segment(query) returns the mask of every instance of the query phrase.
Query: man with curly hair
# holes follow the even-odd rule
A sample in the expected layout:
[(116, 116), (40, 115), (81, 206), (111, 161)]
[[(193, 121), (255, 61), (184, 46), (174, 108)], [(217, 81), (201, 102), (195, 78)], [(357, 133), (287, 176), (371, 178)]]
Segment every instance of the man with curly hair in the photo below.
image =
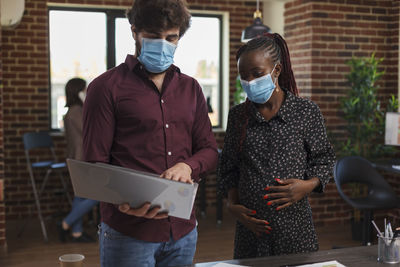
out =
[[(190, 15), (183, 0), (136, 0), (131, 8), (127, 13), (136, 47), (135, 55), (128, 55), (125, 62), (99, 76), (89, 85), (84, 106), (83, 127), (83, 140), (84, 160), (91, 162), (102, 162), (138, 170), (159, 174), (161, 178), (190, 183), (199, 180), (199, 175), (215, 168), (217, 160), (217, 148), (207, 110), (207, 105), (200, 86), (196, 80), (180, 72), (179, 68), (172, 64), (175, 50), (179, 40), (190, 26)], [(138, 207), (131, 207), (127, 204), (115, 205), (101, 202), (101, 214), (102, 220), (99, 233), (101, 266), (137, 266), (176, 266), (191, 265), (196, 248), (197, 237), (196, 220), (193, 210), (189, 220), (172, 217), (147, 202)]]

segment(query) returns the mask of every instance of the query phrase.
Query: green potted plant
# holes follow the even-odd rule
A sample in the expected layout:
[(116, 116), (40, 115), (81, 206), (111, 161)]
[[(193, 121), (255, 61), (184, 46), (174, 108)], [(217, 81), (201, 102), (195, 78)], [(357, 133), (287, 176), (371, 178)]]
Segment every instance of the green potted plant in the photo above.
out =
[[(384, 109), (377, 97), (377, 91), (380, 86), (376, 84), (385, 72), (378, 69), (379, 64), (384, 60), (375, 58), (374, 52), (370, 57), (362, 58), (353, 58), (346, 63), (350, 67), (350, 71), (346, 76), (351, 88), (345, 97), (340, 100), (340, 108), (343, 113), (343, 117), (346, 122), (346, 128), (347, 134), (345, 140), (338, 143), (336, 148), (338, 157), (349, 155), (356, 155), (372, 160), (389, 155), (395, 150), (391, 147), (384, 145), (385, 117), (385, 113), (389, 111), (397, 111), (398, 105), (398, 100), (393, 94)], [(366, 187), (359, 184), (350, 184), (350, 188), (353, 197), (361, 197), (367, 193)], [(353, 210), (353, 221), (354, 229), (362, 230), (360, 210)], [(353, 239), (357, 240), (361, 239), (361, 234), (353, 233)]]
[(240, 82), (240, 76), (237, 76), (236, 81), (236, 90), (234, 94), (234, 104), (236, 105), (241, 103), (245, 101), (246, 99), (246, 94), (243, 89)]

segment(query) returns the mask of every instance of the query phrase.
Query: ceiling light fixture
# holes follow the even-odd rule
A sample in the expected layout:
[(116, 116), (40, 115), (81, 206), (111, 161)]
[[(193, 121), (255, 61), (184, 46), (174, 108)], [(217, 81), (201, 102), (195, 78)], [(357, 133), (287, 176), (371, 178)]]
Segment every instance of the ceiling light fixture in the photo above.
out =
[(254, 38), (258, 36), (260, 36), (264, 33), (271, 32), (271, 29), (267, 26), (263, 24), (262, 19), (262, 14), (259, 9), (259, 0), (257, 0), (257, 9), (254, 13), (254, 20), (253, 24), (245, 28), (242, 33), (241, 41), (245, 43)]

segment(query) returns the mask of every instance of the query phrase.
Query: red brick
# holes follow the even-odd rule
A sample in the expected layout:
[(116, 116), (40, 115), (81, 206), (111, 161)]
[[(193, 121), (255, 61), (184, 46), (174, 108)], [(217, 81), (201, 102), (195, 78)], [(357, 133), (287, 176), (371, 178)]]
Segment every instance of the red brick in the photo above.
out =
[[(3, 202), (4, 202), (4, 179), (0, 179), (0, 203)], [(1, 227), (0, 229), (2, 229)]]
[[(343, 120), (336, 114), (339, 107), (338, 98), (343, 95), (348, 87), (345, 77), (348, 67), (345, 63), (351, 56), (376, 51), (378, 55), (389, 59), (383, 62), (386, 73), (380, 92), (387, 94), (397, 89), (398, 31), (398, 21), (399, 3), (386, 0), (331, 0), (327, 1), (291, 1), (285, 4), (285, 35), (289, 46), (297, 83), (302, 86), (300, 94), (316, 100), (327, 120), (327, 127), (343, 135)], [(2, 30), (0, 36), (2, 41), (1, 54), (2, 71), (0, 78), (3, 88), (0, 105), (0, 124), (4, 125), (4, 141), (0, 132), (0, 152), (4, 143), (4, 156), (0, 160), (0, 177), (5, 177), (6, 187), (11, 180), (20, 182), (9, 187), (10, 195), (21, 189), (22, 195), (31, 189), (27, 186), (27, 175), (20, 135), (26, 130), (48, 130), (48, 79), (47, 10), (46, 1), (36, 1), (26, 0), (26, 12), (20, 25), (14, 30)], [(230, 71), (229, 89), (231, 94), (229, 100), (232, 106), (235, 81), (237, 73), (234, 53), (241, 44), (240, 39), (241, 30), (252, 23), (255, 1), (250, 2), (219, 0), (188, 0), (189, 4), (200, 9), (225, 10), (230, 12)], [(336, 191), (335, 184), (329, 183), (326, 195), (311, 199), (318, 224), (328, 224), (343, 220), (339, 216), (345, 216), (350, 208), (339, 203), (343, 203)], [(19, 205), (15, 202), (7, 207), (7, 218), (20, 218), (25, 214), (23, 209), (32, 204), (24, 204), (20, 210), (14, 208)], [(103, 0), (91, 0), (90, 3), (100, 6), (108, 4), (130, 6), (131, 1)], [(87, 0), (51, 0), (55, 3), (79, 3), (88, 4)], [(211, 203), (215, 203), (215, 189), (206, 188)], [(64, 140), (61, 138), (57, 140), (58, 153), (63, 153)], [(57, 206), (48, 204), (44, 208), (46, 214), (51, 214)], [(224, 132), (216, 135), (219, 146), (223, 146)], [(330, 204), (335, 205), (339, 211), (327, 210)], [(5, 216), (5, 208), (0, 208), (0, 220)], [(4, 229), (0, 228), (0, 246), (4, 236)], [(27, 99), (17, 97), (26, 94)], [(21, 84), (19, 80), (30, 80)], [(16, 151), (14, 156), (11, 151)]]
[[(346, 6), (342, 5), (338, 5), (338, 10), (345, 15), (344, 19), (354, 20), (354, 24), (347, 22), (339, 22), (333, 23), (328, 20), (321, 21), (321, 19), (317, 18), (323, 27), (314, 27), (317, 23), (312, 22), (308, 23), (313, 33), (313, 37), (308, 42), (312, 43), (312, 49), (311, 54), (313, 64), (318, 64), (321, 71), (328, 72), (327, 78), (332, 79), (332, 81), (326, 81), (323, 76), (318, 77), (319, 73), (312, 74), (313, 82), (307, 82), (310, 78), (306, 75), (296, 75), (296, 71), (303, 68), (294, 66), (297, 83), (307, 87), (303, 91), (307, 92), (307, 96), (311, 93), (311, 98), (317, 100), (328, 122), (328, 126), (338, 132), (337, 127), (343, 125), (343, 120), (337, 117), (336, 111), (338, 108), (337, 98), (325, 97), (324, 90), (317, 87), (322, 85), (337, 88), (345, 88), (348, 86), (344, 76), (348, 71), (348, 67), (344, 62), (352, 56), (365, 55), (377, 50), (377, 53), (386, 58), (391, 59), (390, 62), (382, 62), (387, 66), (396, 66), (392, 68), (388, 67), (384, 69), (392, 74), (384, 76), (385, 81), (392, 80), (392, 88), (397, 88), (397, 62), (398, 54), (397, 50), (398, 44), (398, 10), (393, 11), (390, 5), (391, 1), (364, 1), (362, 6), (358, 4), (362, 1), (346, 1)], [(290, 42), (299, 42), (296, 40), (304, 35), (299, 34), (304, 26), (297, 24), (296, 31), (290, 31), (290, 37), (288, 41), (292, 57), (293, 65), (300, 64), (300, 61), (309, 62), (307, 55), (298, 50), (299, 46), (290, 45)], [(338, 46), (337, 43), (331, 40), (326, 40), (329, 49), (317, 48), (321, 39), (321, 35), (327, 33), (338, 38), (336, 39), (344, 46)], [(318, 4), (313, 4), (314, 8), (319, 11), (323, 11), (323, 6), (330, 7), (332, 0), (327, 4), (318, 2)], [(292, 10), (300, 10), (303, 4), (299, 1), (291, 4)], [(387, 81), (381, 85), (386, 88), (380, 92), (393, 92), (394, 90), (387, 87)], [(318, 71), (318, 65), (308, 69), (312, 72)], [(392, 18), (386, 16), (379, 16), (379, 13), (387, 15), (392, 14), (396, 16)], [(336, 212), (331, 216), (340, 216), (344, 214)], [(396, 21), (396, 26), (391, 26), (390, 21)], [(294, 17), (298, 16), (295, 11), (290, 15)], [(334, 13), (327, 12), (329, 17), (334, 16)], [(318, 215), (318, 220), (323, 220), (324, 217)], [(338, 95), (341, 89), (335, 89)], [(332, 72), (332, 69), (336, 69), (338, 73)], [(340, 199), (336, 193), (335, 198)], [(391, 53), (397, 53), (394, 57)], [(323, 102), (330, 100), (327, 104)], [(381, 22), (376, 23), (377, 19)], [(371, 11), (375, 8), (374, 13)]]

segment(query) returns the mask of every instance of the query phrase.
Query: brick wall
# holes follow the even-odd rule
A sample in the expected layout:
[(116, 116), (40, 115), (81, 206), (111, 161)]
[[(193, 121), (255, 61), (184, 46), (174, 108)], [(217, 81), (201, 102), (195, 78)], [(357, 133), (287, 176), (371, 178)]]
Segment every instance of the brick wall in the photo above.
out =
[[(6, 243), (5, 222), (6, 221), (5, 214), (4, 191), (4, 145), (3, 138), (4, 140), (3, 129), (3, 99), (2, 95), (3, 87), (3, 78), (2, 67), (1, 56), (3, 49), (0, 41), (0, 247), (6, 247)], [(1, 41), (1, 24), (0, 26), (0, 39)]]
[[(101, 7), (112, 6), (120, 6), (124, 8), (131, 6), (131, 0), (101, 0), (97, 1), (89, 0), (67, 0), (61, 1), (26, 0), (25, 13), (20, 25), (14, 30), (2, 30), (2, 39), (3, 52), (1, 56), (3, 63), (4, 90), (3, 94), (4, 104), (4, 119), (5, 171), (6, 175), (5, 184), (6, 218), (11, 219), (23, 218), (30, 210), (34, 215), (36, 210), (33, 201), (33, 197), (23, 149), (22, 138), (23, 133), (30, 131), (49, 130), (49, 111), (48, 42), (47, 3), (95, 4)], [(195, 0), (188, 0), (190, 9), (203, 10), (218, 10), (230, 12), (230, 88), (234, 89), (234, 85), (236, 74), (235, 52), (240, 45), (241, 32), (244, 26), (250, 25), (255, 7), (255, 1)], [(59, 209), (68, 210), (68, 205), (62, 203), (66, 200), (55, 196), (50, 192), (46, 192), (42, 197), (44, 214), (50, 214)], [(64, 150), (65, 142), (63, 136), (54, 136), (59, 157), (64, 157)], [(57, 180), (54, 178), (48, 189), (61, 187)], [(210, 184), (207, 190), (211, 190), (216, 179), (211, 179)], [(216, 134), (218, 140), (222, 144), (223, 134)], [(211, 201), (215, 201), (215, 192), (211, 192)], [(40, 153), (35, 157), (40, 158)]]
[[(295, 73), (302, 96), (310, 97), (318, 103), (327, 121), (329, 129), (340, 133), (343, 123), (339, 118), (338, 109), (338, 98), (343, 95), (348, 88), (345, 83), (344, 74), (348, 69), (344, 62), (353, 56), (361, 56), (376, 51), (378, 57), (386, 57), (382, 65), (386, 72), (381, 88), (381, 94), (384, 98), (390, 93), (397, 93), (398, 27), (399, 3), (387, 0), (366, 1), (360, 0), (293, 0), (286, 4), (285, 23), (285, 34), (289, 44)], [(0, 167), (0, 180), (4, 175), (5, 197), (5, 211), (7, 219), (24, 218), (30, 209), (35, 214), (31, 187), (29, 183), (21, 137), (26, 131), (47, 130), (49, 126), (48, 49), (47, 0), (26, 0), (26, 11), (21, 23), (15, 30), (1, 30), (1, 60), (3, 68), (0, 78), (4, 85), (0, 105), (4, 115), (0, 119), (0, 130), (4, 125), (4, 157), (0, 152), (0, 166), (4, 158), (4, 172)], [(188, 0), (191, 9), (230, 11), (230, 17), (230, 81), (229, 88), (233, 93), (237, 73), (236, 68), (235, 53), (240, 45), (240, 38), (242, 29), (252, 23), (252, 17), (255, 7), (254, 1), (228, 0)], [(311, 197), (315, 220), (318, 224), (342, 222), (348, 220), (351, 209), (341, 200), (336, 191), (335, 186), (332, 182), (327, 187), (326, 194)], [(127, 7), (131, 5), (131, 0), (54, 0), (49, 3), (94, 4), (101, 6), (116, 5)], [(44, 213), (49, 214), (59, 209), (69, 209), (62, 199), (56, 198), (50, 193), (44, 196)], [(214, 177), (208, 181), (207, 198), (210, 205), (215, 203)], [(58, 135), (55, 139), (59, 156), (64, 156), (64, 137)], [(4, 227), (4, 203), (0, 202), (0, 243)], [(221, 148), (224, 134), (219, 132), (216, 136)], [(61, 187), (57, 182), (49, 187)], [(232, 106), (232, 93), (229, 101)], [(0, 132), (0, 144), (3, 136)]]
[[(376, 57), (384, 57), (381, 67), (386, 73), (382, 78), (380, 83), (379, 96), (386, 101), (391, 93), (397, 96), (398, 84), (398, 63), (399, 1), (387, 0), (295, 0), (285, 4), (285, 36), (289, 45), (294, 71), (300, 90), (301, 95), (311, 98), (319, 105), (327, 123), (328, 130), (337, 135), (343, 134), (344, 122), (340, 117), (339, 100), (350, 88), (346, 82), (345, 75), (349, 70), (345, 62), (353, 57), (369, 56), (376, 51)], [(347, 221), (350, 216), (351, 208), (343, 202), (338, 195), (334, 183), (327, 185), (326, 193), (321, 196), (313, 196), (311, 200), (315, 221), (319, 223), (334, 223)], [(399, 188), (399, 180), (391, 179), (393, 186)], [(399, 211), (391, 211), (394, 217), (399, 218)]]

